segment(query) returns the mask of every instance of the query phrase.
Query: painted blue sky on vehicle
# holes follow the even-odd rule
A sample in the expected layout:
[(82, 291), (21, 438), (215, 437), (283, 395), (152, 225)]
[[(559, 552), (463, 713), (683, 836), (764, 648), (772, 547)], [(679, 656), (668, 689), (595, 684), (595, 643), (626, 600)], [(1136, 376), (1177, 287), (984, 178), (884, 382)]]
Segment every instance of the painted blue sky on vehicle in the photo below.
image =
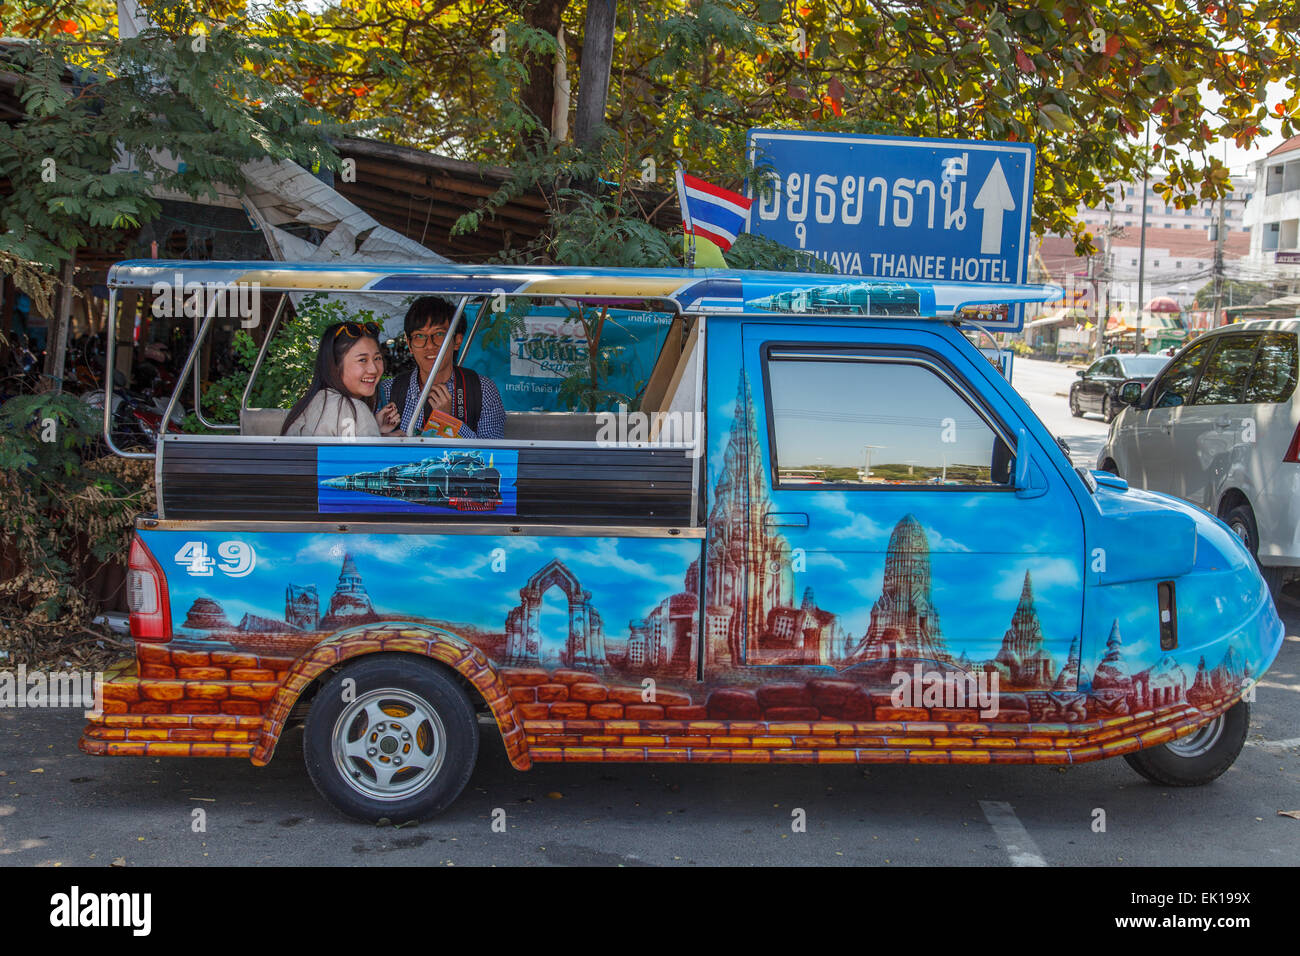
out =
[[(560, 559), (574, 572), (604, 620), (610, 641), (626, 640), (629, 620), (643, 618), (659, 601), (682, 590), (688, 565), (699, 555), (699, 541), (646, 538), (608, 538), (395, 534), (272, 534), (206, 533), (186, 537), (203, 542), (208, 553), (215, 555), (221, 542), (239, 540), (255, 549), (257, 566), (245, 578), (230, 578), (217, 569), (211, 576), (193, 577), (173, 556), (183, 542), (179, 534), (146, 531), (141, 532), (167, 576), (174, 626), (179, 628), (195, 599), (208, 596), (221, 604), (228, 620), (235, 624), (247, 613), (282, 621), (287, 585), (316, 586), (323, 614), (338, 580), (345, 553), (352, 555), (377, 614), (449, 620), (501, 632), (507, 612), (519, 603), (519, 589), (551, 559)], [(503, 551), (505, 571), (493, 571), (495, 549)]]
[[(889, 493), (810, 491), (800, 493), (800, 508), (807, 509), (810, 530), (782, 528), (792, 547), (806, 548), (807, 571), (794, 573), (795, 599), (801, 599), (805, 587), (812, 587), (819, 607), (840, 614), (842, 623), (856, 637), (862, 637), (869, 625), (871, 608), (882, 592), (886, 548), (895, 526), (906, 514), (913, 514), (923, 527), (930, 549), (932, 599), (948, 649), (957, 657), (964, 651), (974, 662), (995, 657), (1019, 601), (1026, 571), (1031, 573), (1036, 606), (1049, 652), (1062, 664), (1080, 625), (1081, 553), (1063, 553), (1051, 530), (1045, 528), (1019, 553), (997, 552), (977, 499), (941, 492)], [(861, 509), (869, 503), (882, 505), (880, 516), (870, 516)]]
[[(855, 640), (867, 633), (872, 607), (882, 592), (886, 549), (896, 524), (910, 513), (922, 524), (930, 550), (931, 596), (947, 648), (956, 657), (965, 652), (973, 662), (995, 657), (1017, 606), (1027, 570), (1031, 573), (1035, 600), (1047, 648), (1060, 667), (1082, 625), (1082, 526), (1077, 509), (1064, 510), (1052, 495), (1020, 500), (1009, 490), (907, 488), (836, 490), (814, 486), (773, 490), (763, 381), (757, 352), (746, 331), (746, 376), (735, 368), (710, 367), (709, 505), (712, 511), (740, 407), (740, 396), (748, 394), (752, 407), (757, 474), (748, 486), (771, 498), (757, 509), (808, 514), (808, 528), (778, 528), (792, 547), (806, 550), (806, 571), (793, 573), (795, 602), (801, 601), (806, 587), (812, 587), (818, 608), (838, 614), (843, 626)], [(740, 351), (740, 323), (713, 322), (711, 348)], [(785, 329), (756, 336), (784, 340)], [(844, 329), (824, 330), (825, 336), (842, 336)], [(912, 413), (901, 399), (895, 410)], [(935, 336), (926, 336), (936, 347), (944, 344)]]

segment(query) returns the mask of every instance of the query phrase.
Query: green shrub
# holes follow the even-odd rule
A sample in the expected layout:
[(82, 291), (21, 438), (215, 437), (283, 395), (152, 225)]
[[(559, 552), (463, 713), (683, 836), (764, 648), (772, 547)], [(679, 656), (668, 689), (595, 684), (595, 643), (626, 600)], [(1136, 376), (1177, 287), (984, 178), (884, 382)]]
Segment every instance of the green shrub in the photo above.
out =
[(95, 610), (83, 596), (83, 585), (94, 568), (116, 561), (125, 564), (135, 515), (154, 508), (152, 462), (97, 456), (101, 420), (98, 413), (73, 395), (48, 393), (14, 397), (0, 406), (0, 559), (13, 571), (0, 582), (0, 635), (9, 646), (38, 657), (43, 649), (87, 629)]

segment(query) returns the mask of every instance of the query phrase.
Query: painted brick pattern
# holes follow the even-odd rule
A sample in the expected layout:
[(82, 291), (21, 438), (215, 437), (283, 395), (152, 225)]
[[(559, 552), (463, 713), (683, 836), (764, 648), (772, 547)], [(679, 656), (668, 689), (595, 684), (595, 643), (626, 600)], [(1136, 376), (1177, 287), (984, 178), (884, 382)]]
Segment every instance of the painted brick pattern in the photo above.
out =
[(181, 650), (168, 645), (142, 642), (137, 644), (137, 676), (123, 674), (104, 684), (104, 714), (163, 715), (223, 715), (261, 718), (293, 662), (291, 658), (262, 656), (235, 652)]
[(887, 695), (870, 693), (857, 683), (828, 679), (715, 689), (700, 703), (683, 693), (659, 690), (647, 701), (641, 687), (609, 686), (587, 671), (522, 668), (495, 670), (481, 650), (415, 624), (385, 623), (355, 628), (320, 644), (295, 661), (241, 653), (175, 651), (164, 645), (138, 644), (139, 675), (122, 671), (104, 686), (105, 714), (90, 722), (79, 745), (88, 753), (164, 756), (248, 756), (257, 766), (269, 762), (286, 720), (303, 689), (328, 668), (351, 658), (375, 652), (406, 652), (438, 660), (460, 673), (479, 691), (498, 723), (512, 766), (526, 770), (533, 761), (679, 761), (758, 763), (984, 763), (1067, 764), (1116, 755), (1174, 740), (1235, 703), (1239, 696), (1123, 716), (1066, 723), (1033, 718), (1063, 712), (1045, 695), (1004, 694), (996, 720), (982, 720), (977, 709), (895, 708)]
[(478, 690), (494, 714), (513, 765), (522, 770), (530, 766), (523, 728), (507, 689), (481, 651), (433, 631), (406, 624), (383, 624), (340, 633), (296, 660), (243, 653), (179, 650), (164, 644), (138, 643), (135, 668), (118, 668), (104, 683), (104, 714), (90, 720), (78, 745), (84, 752), (100, 755), (196, 756), (250, 757), (256, 766), (268, 763), (289, 713), (304, 688), (330, 666), (361, 654), (377, 652), (407, 652), (438, 660), (458, 671)]
[(469, 681), (481, 695), (495, 718), (512, 765), (523, 771), (531, 766), (522, 725), (506, 684), (500, 679), (486, 656), (474, 646), (460, 643), (443, 634), (414, 625), (398, 622), (361, 627), (336, 635), (300, 658), (286, 673), (282, 685), (271, 701), (266, 713), (266, 722), (252, 754), (252, 763), (261, 766), (270, 761), (281, 730), (299, 695), (319, 674), (336, 664), (361, 655), (382, 652), (403, 652), (429, 657), (454, 669)]
[(1069, 764), (1123, 754), (1178, 738), (1236, 701), (1232, 699), (1209, 712), (1183, 706), (1158, 714), (1146, 712), (1114, 721), (1003, 730), (992, 724), (945, 725), (939, 733), (932, 722), (863, 723), (841, 722), (654, 721), (525, 721), (531, 757), (538, 762), (672, 761), (748, 763), (822, 763)]

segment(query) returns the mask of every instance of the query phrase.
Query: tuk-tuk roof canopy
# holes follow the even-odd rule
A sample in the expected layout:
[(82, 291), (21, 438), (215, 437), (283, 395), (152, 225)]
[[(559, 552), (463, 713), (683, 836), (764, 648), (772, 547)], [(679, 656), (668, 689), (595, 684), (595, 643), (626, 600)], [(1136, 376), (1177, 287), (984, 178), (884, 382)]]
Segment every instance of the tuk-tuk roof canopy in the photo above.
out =
[(979, 306), (1036, 302), (1060, 298), (1063, 290), (1058, 286), (938, 281), (865, 276), (712, 269), (635, 269), (544, 266), (458, 265), (438, 263), (369, 264), (151, 260), (117, 262), (108, 272), (109, 289), (160, 290), (192, 285), (255, 285), (261, 291), (358, 293), (408, 295), (484, 296), (496, 293), (571, 298), (600, 302), (654, 299), (673, 303), (677, 311), (714, 314), (831, 314), (857, 316), (960, 317), (957, 313)]

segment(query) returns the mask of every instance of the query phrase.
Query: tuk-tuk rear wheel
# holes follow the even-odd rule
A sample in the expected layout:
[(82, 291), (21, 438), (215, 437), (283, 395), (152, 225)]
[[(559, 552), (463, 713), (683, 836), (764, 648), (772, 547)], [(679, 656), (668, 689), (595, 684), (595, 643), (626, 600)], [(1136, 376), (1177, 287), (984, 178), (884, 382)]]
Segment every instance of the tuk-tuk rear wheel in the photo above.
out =
[(404, 655), (378, 654), (356, 660), (334, 676), (314, 698), (304, 732), (304, 757), (310, 778), (327, 801), (343, 814), (372, 822), (386, 818), (396, 823), (424, 818), (443, 811), (460, 795), (472, 772), (478, 751), (478, 725), (473, 705), (457, 681), (435, 662)]
[(1196, 786), (1208, 783), (1220, 776), (1231, 766), (1243, 748), (1249, 726), (1249, 705), (1244, 699), (1191, 734), (1170, 743), (1125, 755), (1125, 760), (1142, 776), (1154, 783), (1166, 786)]

